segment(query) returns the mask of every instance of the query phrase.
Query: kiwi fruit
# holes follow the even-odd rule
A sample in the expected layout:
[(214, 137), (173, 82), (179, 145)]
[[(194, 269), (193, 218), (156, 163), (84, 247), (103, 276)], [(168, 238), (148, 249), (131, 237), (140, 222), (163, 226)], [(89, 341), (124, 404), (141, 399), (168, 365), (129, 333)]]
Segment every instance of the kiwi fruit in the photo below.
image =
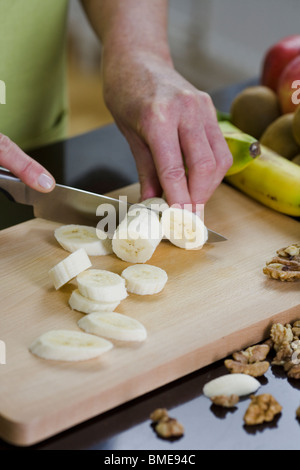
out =
[(293, 131), (293, 125), (294, 113), (288, 113), (283, 115), (282, 115), (269, 125), (263, 134), (260, 140), (260, 143), (271, 149), (280, 155), (290, 160), (297, 155), (300, 151), (300, 147), (297, 143), (294, 138)]
[(279, 100), (275, 92), (266, 86), (256, 85), (258, 86), (251, 86), (246, 88), (236, 96), (231, 105), (230, 113), (231, 115), (231, 122), (242, 131), (259, 140), (260, 138), (268, 126), (281, 115)]
[(296, 109), (295, 113), (294, 111), (293, 126), (293, 135), (295, 140), (300, 147), (300, 107), (299, 105)]

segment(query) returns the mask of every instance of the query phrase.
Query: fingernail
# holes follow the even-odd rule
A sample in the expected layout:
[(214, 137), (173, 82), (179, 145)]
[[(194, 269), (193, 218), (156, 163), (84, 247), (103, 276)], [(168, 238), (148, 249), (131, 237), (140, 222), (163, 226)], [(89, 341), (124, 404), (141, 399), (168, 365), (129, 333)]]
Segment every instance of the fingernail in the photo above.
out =
[(39, 186), (45, 189), (51, 189), (54, 183), (53, 179), (49, 176), (45, 174), (41, 174), (38, 179), (38, 182)]

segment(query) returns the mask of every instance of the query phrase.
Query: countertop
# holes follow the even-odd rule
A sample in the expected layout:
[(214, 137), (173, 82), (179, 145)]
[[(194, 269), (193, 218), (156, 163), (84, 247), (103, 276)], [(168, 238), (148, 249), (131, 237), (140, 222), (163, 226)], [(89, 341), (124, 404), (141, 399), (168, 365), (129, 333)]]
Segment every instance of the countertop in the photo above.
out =
[[(250, 427), (244, 425), (243, 418), (250, 399), (242, 399), (235, 408), (227, 410), (213, 405), (202, 393), (203, 385), (213, 378), (228, 373), (222, 360), (105, 413), (47, 440), (28, 448), (38, 450), (102, 450), (108, 456), (119, 451), (129, 452), (141, 450), (174, 453), (181, 451), (188, 453), (203, 450), (295, 450), (300, 449), (300, 424), (296, 417), (295, 412), (300, 403), (300, 381), (288, 380), (281, 368), (272, 366), (260, 381), (263, 386), (261, 393), (271, 393), (283, 407), (282, 413), (271, 423)], [(103, 193), (137, 182), (138, 178), (134, 161), (128, 144), (115, 125), (113, 124), (76, 137), (35, 150), (30, 154), (47, 167), (54, 175), (58, 183), (64, 184), (91, 191)], [(169, 441), (159, 438), (153, 430), (149, 416), (152, 411), (159, 407), (167, 408), (170, 415), (182, 423), (186, 431), (180, 439)], [(0, 194), (1, 216), (0, 225), (1, 229), (32, 218), (32, 211), (7, 200), (5, 196)], [(255, 80), (210, 93), (217, 108), (223, 111), (228, 111), (231, 101), (240, 89), (255, 82)], [(19, 449), (0, 440), (0, 450), (17, 450)]]

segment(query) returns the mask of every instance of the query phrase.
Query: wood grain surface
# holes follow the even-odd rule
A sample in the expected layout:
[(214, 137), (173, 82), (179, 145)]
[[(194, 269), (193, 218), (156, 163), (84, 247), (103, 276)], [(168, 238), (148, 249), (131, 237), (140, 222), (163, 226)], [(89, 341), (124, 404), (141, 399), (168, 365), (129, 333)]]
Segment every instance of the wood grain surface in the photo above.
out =
[[(0, 364), (0, 437), (10, 443), (26, 446), (36, 443), (220, 359), (239, 349), (266, 338), (272, 323), (276, 321), (288, 322), (300, 317), (300, 284), (270, 280), (261, 272), (264, 265), (277, 249), (300, 240), (299, 222), (266, 208), (226, 185), (221, 184), (205, 208), (205, 222), (208, 227), (226, 236), (228, 241), (204, 246), (200, 251), (185, 251), (163, 240), (148, 263), (164, 268), (170, 277), (163, 292), (152, 296), (129, 295), (115, 310), (140, 320), (148, 330), (148, 339), (142, 344), (128, 344), (114, 341), (115, 347), (100, 358), (78, 363), (47, 361), (34, 356), (27, 349), (37, 336), (53, 328), (64, 328), (78, 330), (77, 321), (84, 315), (69, 308), (68, 299), (76, 284), (76, 279), (56, 292), (48, 277), (48, 270), (68, 255), (56, 242), (53, 233), (58, 224), (40, 219), (35, 219), (0, 231), (1, 288), (0, 338), (6, 345), (6, 364)], [(91, 258), (93, 267), (110, 270), (119, 274), (129, 265), (113, 255)], [(134, 185), (113, 193), (114, 197), (128, 194), (128, 201), (135, 202), (139, 196), (139, 185)]]

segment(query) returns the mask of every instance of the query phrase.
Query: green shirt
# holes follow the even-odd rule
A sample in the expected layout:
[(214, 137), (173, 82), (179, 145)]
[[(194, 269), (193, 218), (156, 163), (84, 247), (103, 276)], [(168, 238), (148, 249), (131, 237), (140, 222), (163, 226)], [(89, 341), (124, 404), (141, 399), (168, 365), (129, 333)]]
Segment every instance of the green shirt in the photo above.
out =
[(0, 0), (0, 80), (5, 83), (6, 95), (6, 104), (0, 104), (0, 132), (8, 136), (23, 149), (36, 147), (62, 138), (66, 136), (67, 109), (65, 45), (66, 22), (68, 6), (68, 0)]

